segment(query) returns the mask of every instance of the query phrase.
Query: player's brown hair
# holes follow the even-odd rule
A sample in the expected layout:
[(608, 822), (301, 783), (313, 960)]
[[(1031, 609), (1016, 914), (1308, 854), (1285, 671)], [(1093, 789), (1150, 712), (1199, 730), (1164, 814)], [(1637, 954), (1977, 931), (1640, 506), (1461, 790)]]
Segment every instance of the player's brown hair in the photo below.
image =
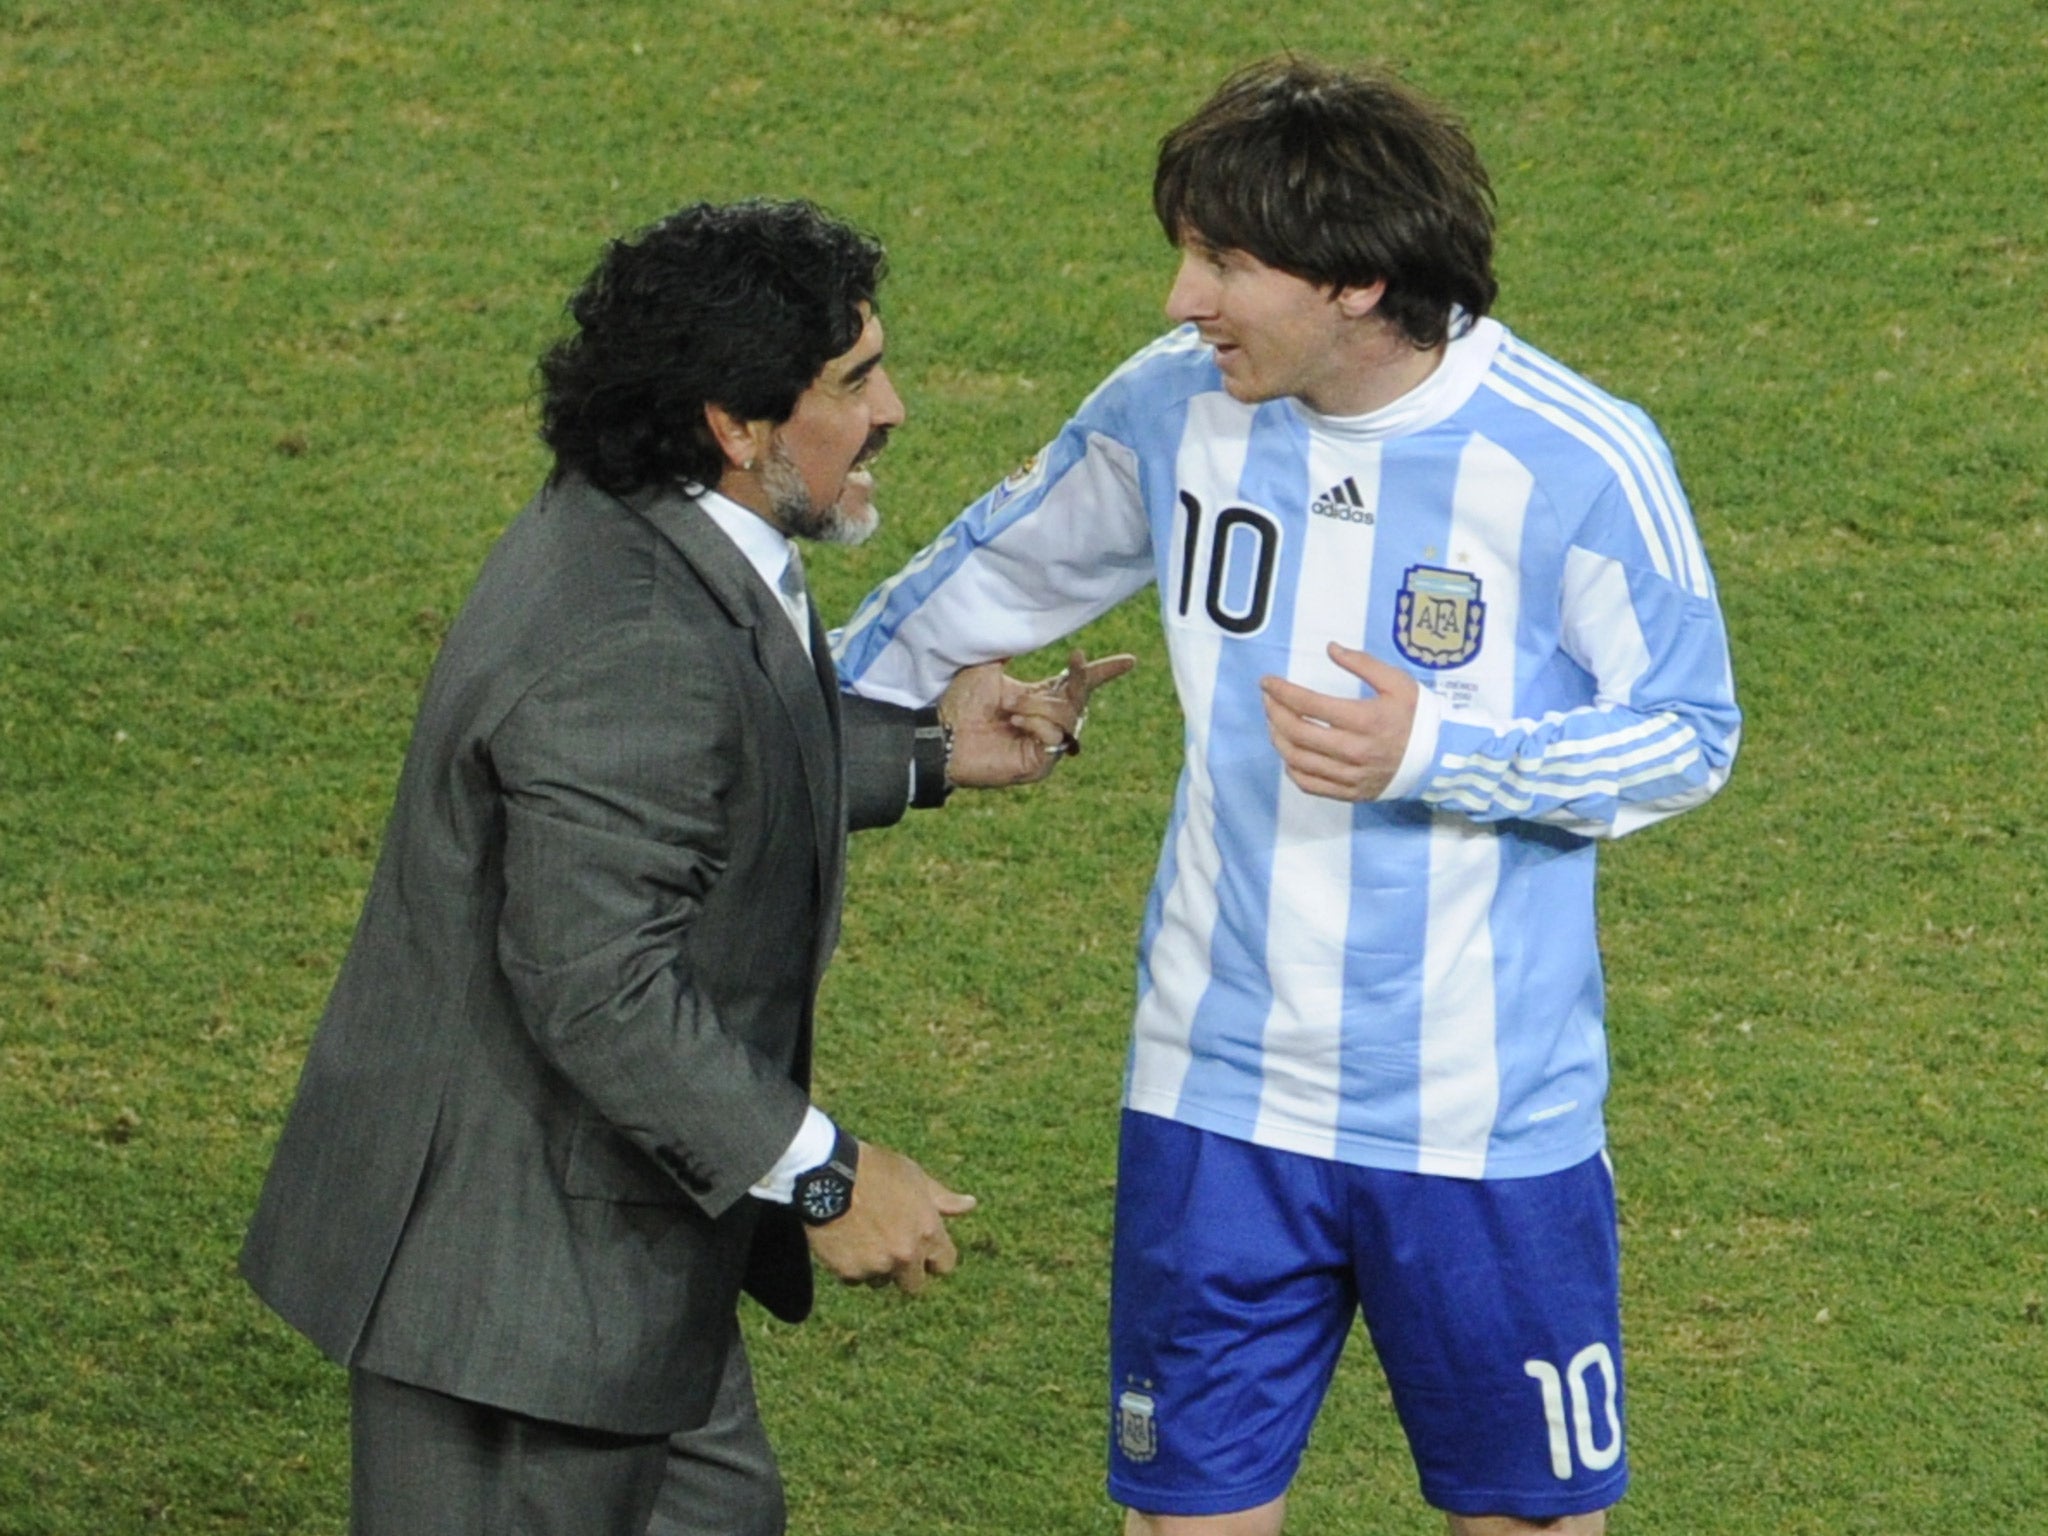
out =
[(1378, 310), (1418, 347), (1438, 346), (1450, 335), (1455, 310), (1468, 322), (1488, 312), (1498, 290), (1492, 270), (1493, 196), (1489, 178), (1464, 127), (1444, 109), (1385, 71), (1340, 69), (1289, 53), (1262, 60), (1233, 73), (1195, 114), (1162, 139), (1154, 183), (1154, 210), (1170, 241), (1246, 251), (1265, 264), (1333, 289), (1387, 282)]

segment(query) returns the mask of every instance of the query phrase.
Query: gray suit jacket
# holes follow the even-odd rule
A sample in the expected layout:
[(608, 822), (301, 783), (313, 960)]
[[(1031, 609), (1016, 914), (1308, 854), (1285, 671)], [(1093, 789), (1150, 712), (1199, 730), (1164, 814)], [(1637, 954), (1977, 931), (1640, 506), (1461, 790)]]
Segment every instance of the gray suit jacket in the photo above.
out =
[(814, 995), (837, 936), (846, 826), (894, 821), (905, 805), (913, 726), (909, 712), (842, 701), (815, 619), (811, 660), (758, 574), (693, 501), (671, 492), (621, 501), (561, 476), (515, 520), (487, 560), (429, 678), (380, 858), (355, 936), (316, 1035), (244, 1248), (242, 1269), (261, 1297), (334, 1359), (410, 1383), (558, 1422), (655, 1435), (702, 1422), (741, 1285), (791, 1320), (811, 1305), (809, 1255), (792, 1213), (746, 1196), (788, 1145), (805, 1111)]

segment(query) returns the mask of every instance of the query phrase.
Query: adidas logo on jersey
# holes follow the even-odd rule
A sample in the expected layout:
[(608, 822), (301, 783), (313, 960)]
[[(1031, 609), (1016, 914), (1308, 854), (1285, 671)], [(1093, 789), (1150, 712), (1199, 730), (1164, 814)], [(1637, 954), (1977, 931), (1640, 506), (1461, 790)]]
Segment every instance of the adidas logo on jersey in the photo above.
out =
[(1369, 525), (1375, 523), (1375, 513), (1365, 506), (1354, 479), (1347, 476), (1343, 481), (1327, 489), (1310, 504), (1310, 514), (1355, 523)]

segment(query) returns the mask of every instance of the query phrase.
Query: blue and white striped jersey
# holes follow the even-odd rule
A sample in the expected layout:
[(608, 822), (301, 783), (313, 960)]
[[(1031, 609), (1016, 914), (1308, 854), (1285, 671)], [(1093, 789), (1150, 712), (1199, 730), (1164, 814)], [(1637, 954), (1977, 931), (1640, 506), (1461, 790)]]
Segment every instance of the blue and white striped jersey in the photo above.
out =
[[(1486, 320), (1453, 342), (1429, 381), (1364, 418), (1325, 419), (1292, 399), (1248, 406), (1231, 398), (1192, 327), (1166, 335), (1115, 372), (1034, 461), (973, 505), (859, 608), (835, 647), (846, 688), (899, 703), (929, 703), (958, 667), (1048, 645), (1154, 582), (1185, 723), (1185, 763), (1143, 927), (1127, 1106), (1267, 1145), (1363, 1165), (1466, 1177), (1522, 1177), (1566, 1168), (1601, 1148), (1607, 1068), (1593, 892), (1595, 844), (1705, 801), (1728, 777), (1740, 724), (1715, 586), (1667, 450), (1649, 419)], [(1326, 657), (1332, 639), (1408, 669), (1424, 690), (1402, 770), (1380, 801), (1359, 805), (1304, 794), (1286, 778), (1263, 716), (1258, 678), (1273, 673), (1345, 697), (1367, 691)]]

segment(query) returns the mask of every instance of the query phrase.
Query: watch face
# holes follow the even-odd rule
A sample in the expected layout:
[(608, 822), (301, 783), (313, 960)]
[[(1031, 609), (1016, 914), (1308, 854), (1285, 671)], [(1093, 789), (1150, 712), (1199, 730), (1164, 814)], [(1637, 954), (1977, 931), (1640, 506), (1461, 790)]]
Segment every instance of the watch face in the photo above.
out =
[(796, 1200), (801, 1217), (809, 1223), (818, 1224), (830, 1221), (844, 1214), (850, 1204), (852, 1189), (851, 1181), (834, 1168), (827, 1167), (811, 1171), (800, 1180), (796, 1192)]

